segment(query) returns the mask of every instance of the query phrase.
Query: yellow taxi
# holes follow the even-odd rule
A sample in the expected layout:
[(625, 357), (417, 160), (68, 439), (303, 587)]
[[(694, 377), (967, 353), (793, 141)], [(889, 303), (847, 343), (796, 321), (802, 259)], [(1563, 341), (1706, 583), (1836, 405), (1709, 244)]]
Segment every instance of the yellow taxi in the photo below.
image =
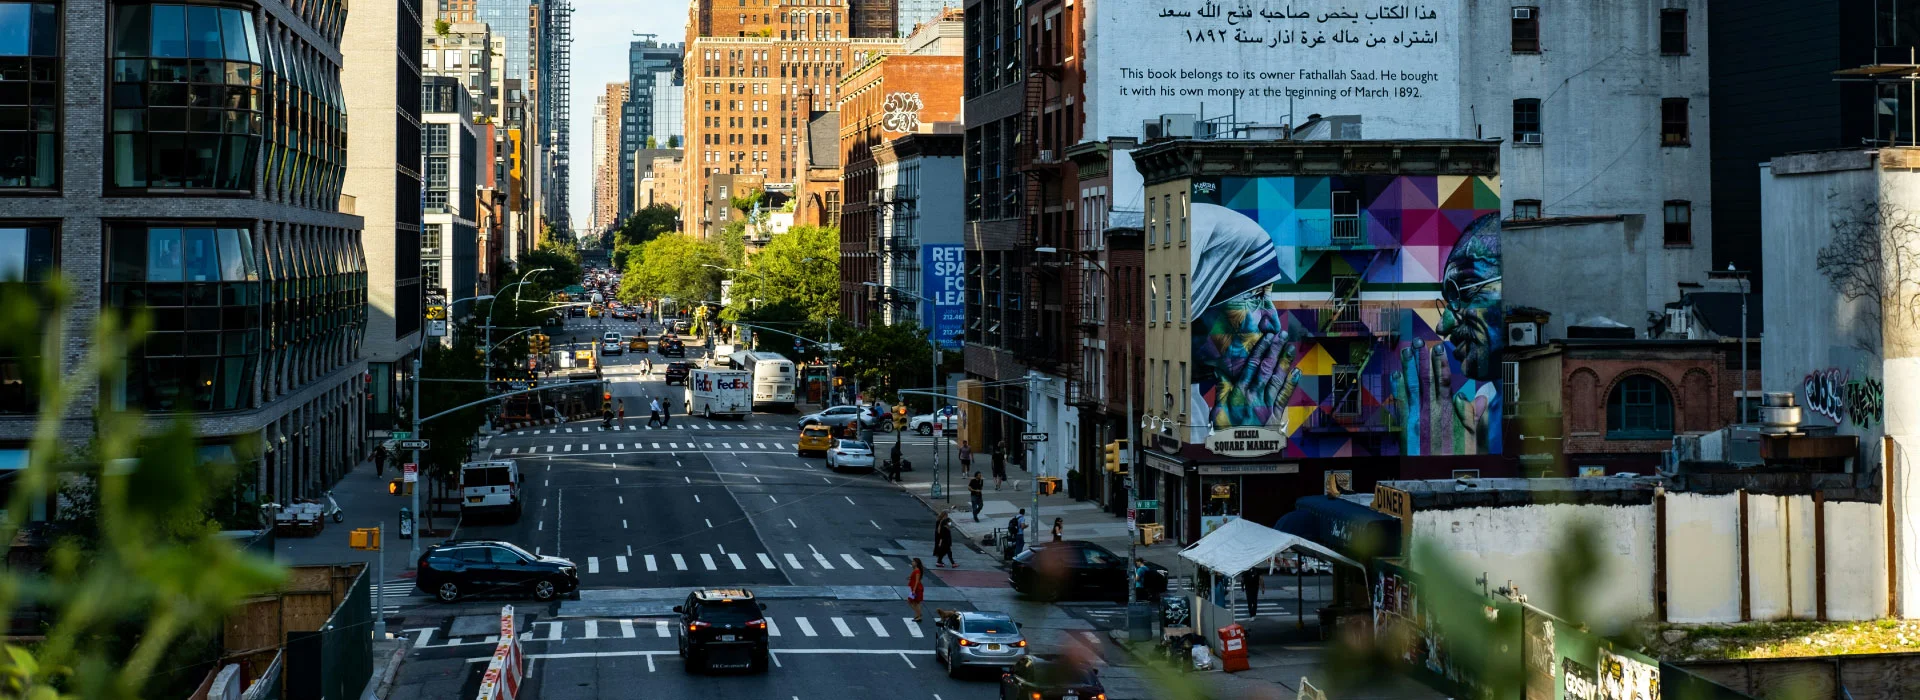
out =
[(815, 424), (802, 427), (797, 445), (797, 454), (804, 457), (811, 453), (822, 456), (833, 447), (835, 439), (831, 427)]
[(649, 347), (648, 341), (643, 338), (635, 337), (628, 342), (628, 348), (633, 351), (642, 352), (648, 351)]

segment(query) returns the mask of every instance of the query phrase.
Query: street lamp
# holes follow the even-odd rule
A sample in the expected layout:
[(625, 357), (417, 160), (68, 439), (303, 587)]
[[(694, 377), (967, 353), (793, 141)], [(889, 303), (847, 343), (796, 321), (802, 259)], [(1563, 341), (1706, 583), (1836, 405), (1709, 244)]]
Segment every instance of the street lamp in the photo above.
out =
[[(490, 355), (493, 345), (491, 341), (491, 331), (493, 327), (493, 315), (499, 304), (490, 304), (485, 331), (485, 338), (483, 342), (483, 355), (488, 361), (484, 363), (484, 378), (490, 383), (492, 365)], [(521, 286), (532, 280), (534, 276), (547, 271), (551, 271), (551, 268), (540, 268), (527, 273), (519, 280), (498, 291), (503, 293), (507, 289)], [(519, 295), (520, 291), (516, 289), (514, 299), (515, 306), (520, 302)]]
[[(1127, 382), (1126, 411), (1127, 453), (1128, 463), (1127, 488), (1128, 510), (1133, 513), (1138, 502), (1138, 479), (1141, 475), (1136, 458), (1138, 420), (1134, 418), (1135, 383), (1134, 360), (1129, 352), (1129, 357), (1125, 367)], [(1088, 256), (1085, 261), (1105, 278), (1108, 290), (1114, 286), (1112, 275), (1103, 263)], [(1132, 567), (1137, 554), (1138, 535), (1130, 529), (1128, 566)], [(1124, 311), (1128, 339), (1133, 336), (1133, 318), (1130, 310)], [(1039, 247), (1034, 249), (1034, 253), (1051, 254), (1061, 252), (1055, 247)], [(1129, 595), (1137, 595), (1138, 587), (1130, 587), (1134, 592)], [(1134, 525), (1135, 518), (1130, 518), (1130, 526)]]

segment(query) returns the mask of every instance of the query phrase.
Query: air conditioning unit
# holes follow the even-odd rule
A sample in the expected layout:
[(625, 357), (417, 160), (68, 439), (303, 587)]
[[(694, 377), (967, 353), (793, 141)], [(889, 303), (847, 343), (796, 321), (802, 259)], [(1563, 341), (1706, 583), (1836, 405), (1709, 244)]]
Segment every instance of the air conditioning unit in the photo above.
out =
[(1668, 308), (1666, 329), (1666, 333), (1683, 337), (1687, 337), (1690, 330), (1690, 325), (1688, 309), (1684, 307)]
[(1150, 141), (1156, 139), (1163, 138), (1165, 135), (1161, 127), (1160, 121), (1156, 119), (1150, 119), (1148, 120), (1143, 120), (1142, 136), (1144, 140)]
[(895, 198), (895, 189), (892, 187), (884, 187), (876, 190), (874, 192), (881, 202), (893, 202)]
[(1518, 143), (1533, 145), (1538, 145), (1542, 143), (1542, 134), (1539, 132), (1525, 132), (1518, 135)]
[(1167, 138), (1194, 138), (1197, 115), (1189, 113), (1177, 113), (1173, 114), (1164, 114), (1159, 116), (1161, 135)]
[(1528, 7), (1516, 7), (1512, 9), (1512, 19), (1519, 20), (1529, 20), (1533, 19), (1533, 14), (1534, 8)]
[(1511, 347), (1521, 347), (1536, 346), (1540, 344), (1539, 333), (1539, 324), (1534, 322), (1515, 322), (1507, 325), (1507, 344)]

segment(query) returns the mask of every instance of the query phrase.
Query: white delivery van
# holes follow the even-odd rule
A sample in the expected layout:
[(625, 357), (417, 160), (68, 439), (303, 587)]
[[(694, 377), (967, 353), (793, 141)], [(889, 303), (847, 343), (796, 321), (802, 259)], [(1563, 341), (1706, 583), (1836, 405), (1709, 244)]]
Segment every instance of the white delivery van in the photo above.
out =
[(710, 419), (718, 416), (745, 417), (751, 413), (752, 389), (751, 373), (740, 370), (695, 368), (691, 370), (686, 385), (686, 414), (699, 415)]
[(522, 509), (520, 473), (515, 462), (510, 459), (464, 463), (461, 468), (462, 504), (463, 513), (504, 513), (517, 521)]
[(732, 368), (732, 357), (736, 351), (736, 346), (731, 343), (720, 343), (715, 345), (709, 357), (708, 365), (719, 368)]

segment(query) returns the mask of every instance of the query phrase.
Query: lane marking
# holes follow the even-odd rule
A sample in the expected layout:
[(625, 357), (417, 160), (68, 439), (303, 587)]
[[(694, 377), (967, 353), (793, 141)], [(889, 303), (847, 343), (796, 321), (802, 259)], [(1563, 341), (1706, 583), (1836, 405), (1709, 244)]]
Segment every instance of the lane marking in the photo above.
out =
[(697, 504), (701, 502), (700, 496), (698, 494), (694, 494), (693, 497)]
[(911, 617), (901, 617), (905, 623), (910, 635), (914, 638), (924, 638), (924, 633), (919, 623), (914, 622)]
[(769, 498), (771, 499), (773, 503), (778, 504), (779, 502), (776, 496), (769, 494)]
[(644, 560), (647, 572), (656, 572), (658, 569), (655, 555), (649, 554), (644, 556)]
[(572, 444), (568, 444), (563, 446), (563, 452), (571, 452), (573, 448)]
[(820, 566), (826, 570), (833, 570), (834, 567), (825, 556), (815, 551), (813, 555)]
[(891, 637), (889, 633), (881, 623), (879, 619), (875, 617), (867, 617), (866, 619), (876, 636), (884, 638)]
[(857, 505), (850, 496), (843, 496), (847, 501), (851, 505)]
[(871, 555), (874, 561), (882, 568), (889, 571), (894, 570), (894, 566), (881, 556), (875, 555)]
[(843, 553), (839, 556), (853, 569), (858, 570), (863, 570), (864, 568), (851, 554)]
[(629, 572), (628, 556), (615, 556), (616, 568), (616, 572), (625, 573)]
[(911, 668), (917, 668), (905, 652), (900, 653), (900, 658)]
[(768, 627), (768, 635), (771, 637), (781, 636), (781, 632), (774, 619), (770, 616), (764, 617)]
[(623, 638), (635, 638), (635, 632), (633, 620), (629, 619), (624, 619), (619, 621), (620, 626)]
[(765, 569), (776, 569), (777, 567), (773, 561), (769, 557), (767, 553), (758, 553), (757, 556)]
[(671, 636), (668, 622), (664, 620), (659, 620), (655, 622), (655, 629), (658, 637), (663, 638)]
[(842, 637), (852, 637), (853, 633), (851, 629), (841, 617), (831, 617), (830, 619)]
[(705, 522), (708, 528), (713, 528), (713, 524), (712, 524), (710, 519), (703, 519)]
[(791, 518), (789, 518), (788, 521), (791, 527), (797, 529), (797, 526)]
[(807, 617), (796, 617), (795, 620), (803, 635), (807, 637), (814, 637), (818, 636)]
[(618, 504), (620, 505), (624, 505), (624, 497), (619, 495), (618, 500)]
[(627, 518), (622, 520), (622, 525), (623, 529), (628, 529), (628, 522)]
[(804, 569), (797, 557), (792, 553), (787, 553), (784, 555), (791, 568), (796, 569)]
[(742, 559), (737, 553), (726, 554), (737, 570), (744, 570), (747, 568)]
[(588, 557), (588, 573), (593, 574), (599, 573), (599, 557)]
[(870, 519), (870, 524), (871, 524), (877, 529), (883, 529), (875, 521)]
[(595, 639), (599, 638), (598, 629), (598, 621), (594, 620), (585, 620), (585, 634), (583, 639)]
[(682, 571), (688, 570), (688, 566), (683, 557), (680, 554), (676, 553), (671, 555), (673, 561), (677, 570)]
[(701, 553), (700, 557), (706, 569), (710, 571), (717, 569), (715, 562), (711, 555), (706, 553)]

